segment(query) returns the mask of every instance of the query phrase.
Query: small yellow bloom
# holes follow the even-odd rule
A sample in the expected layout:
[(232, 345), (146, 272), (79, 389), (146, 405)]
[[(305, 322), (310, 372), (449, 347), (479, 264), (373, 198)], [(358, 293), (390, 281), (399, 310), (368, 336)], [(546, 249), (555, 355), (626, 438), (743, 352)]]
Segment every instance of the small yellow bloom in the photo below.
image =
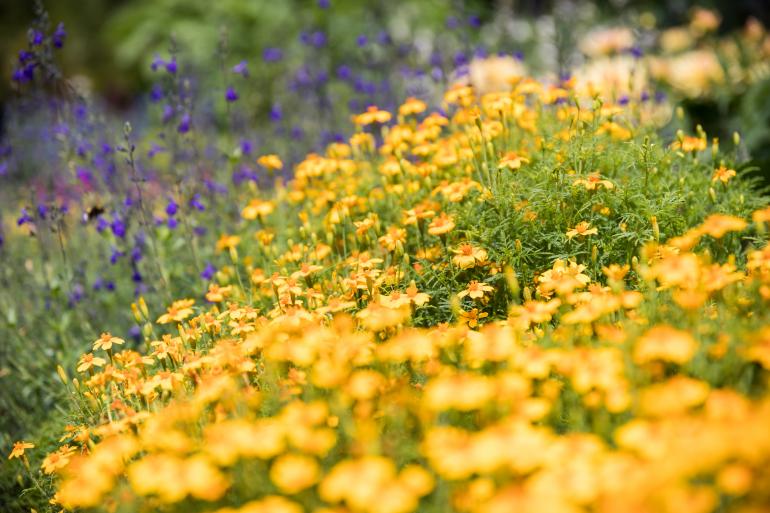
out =
[(381, 110), (373, 105), (366, 108), (366, 112), (355, 116), (353, 116), (353, 123), (360, 125), (367, 125), (377, 123), (383, 124), (388, 122), (392, 117), (389, 112)]
[(109, 332), (104, 332), (93, 344), (93, 350), (97, 350), (102, 349), (109, 352), (112, 348), (113, 344), (117, 345), (121, 345), (125, 343), (124, 339), (112, 336)]
[(500, 160), (498, 164), (500, 168), (507, 168), (511, 170), (515, 170), (520, 168), (522, 164), (526, 164), (530, 162), (529, 159), (513, 151), (510, 151), (503, 155)]
[(262, 166), (270, 170), (279, 170), (283, 168), (283, 163), (277, 155), (273, 154), (270, 154), (261, 156), (257, 159), (257, 163)]
[(317, 482), (320, 476), (320, 467), (315, 459), (305, 455), (289, 454), (285, 454), (276, 459), (270, 470), (270, 479), (283, 492), (289, 494), (295, 494), (311, 486)]
[(719, 181), (726, 184), (730, 181), (730, 179), (736, 176), (736, 170), (726, 168), (724, 165), (720, 165), (720, 167), (715, 170), (712, 177), (712, 183)]
[(451, 216), (447, 215), (446, 213), (442, 213), (439, 217), (433, 220), (430, 224), (428, 230), (429, 234), (438, 236), (443, 235), (453, 230), (456, 226)]
[(22, 441), (18, 441), (14, 443), (11, 453), (9, 454), (8, 459), (21, 458), (24, 454), (26, 449), (31, 449), (35, 447), (35, 445), (29, 442)]
[(472, 299), (482, 299), (487, 292), (493, 292), (495, 288), (487, 284), (473, 280), (468, 284), (466, 289), (462, 291), (457, 294), (460, 299), (466, 296), (470, 297)]
[(594, 227), (593, 229), (589, 223), (585, 221), (582, 221), (573, 228), (567, 231), (566, 234), (567, 238), (570, 240), (576, 236), (585, 237), (585, 236), (594, 235), (598, 233), (598, 229)]
[(194, 303), (194, 299), (186, 299), (173, 302), (172, 305), (167, 308), (167, 312), (158, 318), (157, 323), (161, 324), (165, 324), (173, 322), (180, 322), (189, 317), (194, 313), (193, 309), (191, 308)]

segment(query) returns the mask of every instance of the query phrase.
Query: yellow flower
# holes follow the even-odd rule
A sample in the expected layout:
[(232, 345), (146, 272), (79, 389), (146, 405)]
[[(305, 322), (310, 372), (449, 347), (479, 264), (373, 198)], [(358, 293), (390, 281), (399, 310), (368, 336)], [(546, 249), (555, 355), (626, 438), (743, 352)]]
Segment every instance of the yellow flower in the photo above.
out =
[(123, 339), (112, 336), (109, 332), (104, 332), (93, 344), (93, 350), (97, 350), (102, 349), (106, 351), (111, 351), (113, 344), (120, 345), (124, 344), (125, 342)]
[(289, 494), (295, 494), (313, 485), (318, 481), (320, 474), (320, 467), (316, 460), (308, 456), (293, 454), (285, 454), (276, 459), (270, 470), (270, 479), (282, 492)]
[(223, 251), (226, 249), (233, 249), (240, 243), (241, 239), (239, 236), (233, 235), (222, 234), (216, 243), (216, 247), (217, 251)]
[(464, 323), (471, 328), (479, 327), (479, 320), (487, 317), (489, 313), (485, 312), (481, 312), (476, 308), (474, 308), (469, 311), (465, 311), (461, 310), (459, 314)]
[(399, 108), (399, 114), (405, 117), (410, 115), (422, 113), (426, 110), (427, 106), (424, 102), (420, 100), (413, 97), (409, 97)]
[(515, 170), (520, 168), (524, 164), (529, 163), (529, 159), (511, 150), (501, 157), (498, 165), (501, 168), (507, 168), (511, 170)]
[(51, 474), (65, 467), (69, 464), (70, 460), (76, 449), (68, 445), (64, 445), (55, 452), (48, 454), (40, 466), (46, 474)]
[(470, 297), (472, 299), (482, 299), (486, 293), (494, 291), (494, 287), (477, 281), (473, 280), (468, 284), (467, 288), (457, 294), (458, 298), (462, 298), (466, 296)]
[(222, 302), (225, 297), (229, 296), (232, 290), (232, 286), (221, 287), (217, 284), (211, 283), (205, 296), (206, 300), (210, 302)]
[(430, 295), (423, 292), (419, 292), (415, 284), (415, 280), (412, 280), (406, 290), (405, 295), (409, 298), (410, 302), (416, 306), (422, 306), (430, 300)]
[(95, 357), (92, 352), (81, 356), (78, 362), (77, 372), (84, 372), (88, 370), (93, 367), (100, 367), (104, 366), (107, 362), (103, 358)]
[(157, 323), (161, 324), (165, 324), (173, 322), (180, 322), (191, 316), (194, 312), (192, 308), (191, 308), (194, 303), (194, 299), (186, 299), (182, 300), (174, 301), (171, 306), (168, 307), (166, 313), (162, 315), (157, 319)]
[(567, 231), (566, 234), (567, 238), (571, 240), (574, 236), (579, 236), (583, 237), (596, 234), (598, 233), (598, 229), (594, 227), (593, 229), (589, 223), (585, 221), (581, 221), (573, 228)]
[(642, 364), (657, 360), (680, 364), (684, 364), (691, 360), (698, 346), (696, 341), (689, 332), (677, 329), (667, 325), (660, 325), (652, 328), (639, 338), (634, 349), (633, 358), (635, 363)]
[(262, 166), (270, 170), (279, 170), (283, 168), (283, 163), (277, 155), (273, 154), (270, 154), (261, 156), (257, 159), (257, 163)]
[(736, 176), (736, 170), (726, 168), (723, 164), (720, 167), (715, 170), (711, 179), (712, 183), (719, 181), (725, 184), (729, 182), (732, 177)]
[(602, 179), (599, 173), (594, 173), (589, 175), (585, 178), (579, 178), (573, 182), (573, 186), (583, 186), (587, 190), (596, 190), (600, 187), (604, 187), (604, 188), (609, 190), (614, 188), (614, 184), (608, 180)]
[(701, 232), (709, 235), (717, 239), (722, 238), (726, 233), (734, 231), (741, 231), (746, 228), (747, 224), (744, 220), (736, 216), (720, 214), (712, 214), (704, 220), (703, 224), (700, 227)]
[(355, 116), (353, 116), (353, 123), (364, 126), (367, 125), (377, 123), (383, 124), (388, 122), (392, 117), (389, 112), (381, 110), (373, 105), (366, 108), (366, 112)]
[(12, 450), (7, 459), (19, 458), (23, 457), (26, 449), (31, 449), (35, 447), (35, 445), (29, 442), (22, 441), (18, 441), (13, 444)]
[(429, 225), (429, 229), (428, 230), (429, 234), (438, 236), (443, 235), (451, 231), (455, 228), (455, 224), (452, 217), (442, 212), (440, 216), (432, 221)]
[(463, 269), (469, 269), (486, 262), (488, 256), (486, 251), (482, 248), (475, 247), (467, 243), (463, 243), (457, 249), (452, 250), (455, 255), (452, 260), (454, 264)]
[(707, 144), (706, 139), (701, 137), (688, 136), (684, 136), (680, 139), (675, 141), (671, 144), (671, 149), (680, 149), (686, 152), (693, 152), (705, 150)]
[(258, 218), (262, 220), (274, 211), (274, 203), (271, 201), (264, 201), (257, 198), (251, 200), (247, 206), (242, 210), (241, 215), (244, 219), (253, 220)]

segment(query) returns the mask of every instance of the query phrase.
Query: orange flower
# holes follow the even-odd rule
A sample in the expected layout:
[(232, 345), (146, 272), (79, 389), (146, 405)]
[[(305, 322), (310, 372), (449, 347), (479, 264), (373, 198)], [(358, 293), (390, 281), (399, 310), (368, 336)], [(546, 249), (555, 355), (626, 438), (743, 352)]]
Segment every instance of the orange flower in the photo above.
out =
[(68, 445), (64, 445), (55, 452), (48, 454), (40, 466), (46, 474), (51, 474), (67, 466), (76, 449)]
[(455, 255), (452, 260), (454, 264), (463, 269), (469, 269), (486, 262), (488, 256), (486, 250), (481, 248), (475, 247), (467, 243), (463, 243), (457, 249), (452, 250)]
[(402, 248), (406, 241), (406, 230), (395, 226), (391, 226), (386, 233), (386, 234), (378, 239), (379, 242), (382, 247), (389, 251), (395, 251), (400, 245)]
[(579, 178), (573, 182), (573, 186), (580, 186), (582, 185), (585, 189), (590, 191), (600, 189), (598, 188), (603, 187), (608, 190), (614, 188), (614, 184), (608, 180), (602, 179), (599, 173), (594, 173), (589, 175), (585, 178)]
[(273, 170), (279, 170), (283, 168), (283, 163), (277, 155), (273, 154), (269, 154), (261, 156), (257, 159), (257, 163), (262, 166), (268, 169)]
[(590, 222), (582, 221), (573, 228), (567, 231), (566, 234), (567, 238), (571, 240), (574, 236), (579, 236), (583, 237), (599, 233), (597, 228), (591, 228)]
[(232, 290), (232, 286), (221, 287), (217, 284), (213, 283), (209, 285), (208, 291), (205, 296), (206, 300), (210, 302), (219, 302), (223, 301), (225, 297), (229, 296)]
[(488, 313), (484, 312), (480, 312), (477, 308), (473, 308), (472, 310), (468, 311), (460, 311), (459, 314), (464, 323), (471, 328), (479, 327), (479, 320), (488, 317)]
[(97, 350), (102, 349), (106, 351), (111, 351), (113, 344), (120, 345), (124, 344), (126, 342), (122, 339), (114, 336), (107, 332), (104, 332), (93, 344), (93, 350)]
[(77, 372), (84, 372), (89, 369), (93, 367), (100, 367), (104, 366), (107, 362), (103, 358), (95, 357), (92, 352), (81, 356), (78, 362)]
[(19, 458), (23, 457), (26, 449), (31, 449), (35, 447), (35, 445), (31, 443), (23, 441), (18, 441), (13, 444), (12, 450), (7, 459)]
[(264, 201), (257, 198), (251, 200), (247, 206), (242, 210), (241, 215), (244, 219), (253, 220), (258, 218), (261, 220), (274, 211), (274, 205), (272, 201)]
[(466, 289), (458, 293), (457, 296), (460, 298), (467, 296), (473, 299), (482, 299), (487, 292), (493, 292), (495, 287), (477, 281), (473, 279), (468, 285)]
[(679, 140), (674, 141), (671, 145), (671, 149), (681, 149), (682, 151), (689, 152), (701, 151), (705, 149), (707, 145), (706, 139), (705, 138), (690, 136), (684, 136)]
[(429, 226), (428, 232), (432, 235), (437, 235), (435, 236), (443, 235), (453, 230), (456, 226), (454, 222), (452, 217), (442, 212), (440, 216), (432, 221)]
[(399, 114), (403, 117), (424, 112), (428, 106), (424, 102), (420, 100), (413, 97), (409, 97), (399, 108)]
[(295, 494), (313, 485), (318, 481), (320, 474), (320, 467), (315, 459), (305, 455), (285, 454), (276, 459), (271, 468), (269, 473), (271, 481), (283, 492), (289, 494)]
[(233, 249), (240, 243), (241, 239), (239, 236), (233, 235), (222, 234), (216, 244), (217, 251), (221, 251)]
[(510, 151), (503, 155), (500, 160), (498, 164), (500, 168), (507, 168), (511, 170), (515, 170), (520, 168), (522, 164), (526, 164), (530, 162), (529, 159), (513, 151)]
[(736, 171), (732, 169), (727, 169), (724, 165), (720, 165), (720, 167), (715, 170), (711, 179), (712, 183), (719, 181), (725, 184), (729, 182), (732, 177), (736, 176)]
[(747, 224), (744, 220), (736, 216), (720, 214), (713, 214), (706, 218), (700, 228), (702, 232), (718, 239), (722, 238), (726, 233), (734, 231), (741, 231), (746, 228)]
[(180, 322), (189, 317), (194, 313), (192, 308), (191, 308), (194, 303), (194, 299), (185, 299), (173, 302), (172, 305), (167, 308), (167, 312), (158, 318), (157, 323), (164, 324), (174, 322)]
[(681, 364), (687, 363), (693, 356), (699, 345), (689, 332), (677, 329), (667, 325), (658, 325), (649, 330), (637, 340), (633, 356), (634, 360), (638, 365), (657, 360)]
[(377, 123), (383, 124), (388, 122), (392, 117), (389, 112), (381, 110), (373, 105), (366, 108), (366, 112), (353, 116), (353, 122), (359, 125), (367, 125)]
[(430, 297), (427, 293), (419, 292), (413, 279), (405, 292), (406, 296), (409, 298), (410, 302), (416, 306), (421, 306), (429, 301)]

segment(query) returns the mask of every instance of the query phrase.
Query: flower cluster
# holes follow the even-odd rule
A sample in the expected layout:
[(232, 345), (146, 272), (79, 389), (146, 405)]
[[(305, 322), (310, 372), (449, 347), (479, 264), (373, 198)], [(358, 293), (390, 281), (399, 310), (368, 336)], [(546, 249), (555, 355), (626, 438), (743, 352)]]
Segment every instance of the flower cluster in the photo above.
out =
[[(478, 96), (472, 87), (461, 84), (447, 91), (441, 112), (409, 99), (394, 113), (373, 106), (353, 118), (358, 130), (345, 142), (336, 142), (294, 165), (292, 178), (269, 188), (245, 188), (237, 195), (239, 219), (225, 226), (209, 253), (216, 264), (199, 294), (161, 306), (138, 299), (132, 306), (138, 345), (103, 332), (82, 356), (75, 379), (60, 371), (69, 395), (72, 423), (40, 469), (57, 487), (51, 502), (67, 510), (408, 513), (414, 511), (697, 511), (764, 507), (768, 495), (770, 338), (770, 249), (767, 239), (770, 211), (749, 180), (730, 172), (738, 156), (724, 153), (701, 132), (665, 144), (646, 114), (647, 102), (585, 101), (571, 83), (550, 84), (519, 77), (504, 91)], [(281, 157), (269, 153), (254, 160), (273, 172), (284, 167)], [(10, 456), (22, 457), (32, 444), (19, 441)]]

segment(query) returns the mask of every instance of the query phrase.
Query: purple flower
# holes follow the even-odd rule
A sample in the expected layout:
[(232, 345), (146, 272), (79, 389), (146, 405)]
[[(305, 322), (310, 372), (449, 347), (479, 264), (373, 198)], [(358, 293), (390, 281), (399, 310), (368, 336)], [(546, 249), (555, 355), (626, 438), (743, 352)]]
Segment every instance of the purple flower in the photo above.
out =
[(178, 226), (178, 222), (175, 218), (171, 217), (167, 219), (167, 225), (170, 229), (174, 229)]
[(18, 60), (19, 64), (23, 65), (34, 58), (35, 54), (26, 50), (20, 50), (18, 56)]
[(205, 235), (207, 231), (206, 227), (204, 226), (195, 226), (193, 229), (194, 234), (199, 237)]
[(42, 32), (38, 30), (33, 30), (30, 38), (30, 42), (32, 46), (38, 46), (43, 43), (44, 36)]
[(351, 68), (347, 65), (343, 64), (338, 67), (336, 72), (338, 77), (339, 78), (343, 80), (347, 80), (351, 78), (352, 74), (352, 72)]
[(232, 67), (231, 71), (236, 74), (242, 75), (244, 77), (248, 77), (247, 61), (244, 60)]
[(304, 132), (301, 127), (297, 126), (293, 126), (291, 129), (291, 137), (296, 140), (301, 140), (304, 136)]
[(268, 47), (263, 50), (262, 56), (264, 61), (269, 63), (273, 62), (277, 62), (283, 59), (283, 52), (280, 48), (272, 47)]
[(141, 340), (142, 333), (141, 330), (140, 326), (136, 325), (133, 325), (129, 330), (128, 334), (129, 338), (131, 338), (138, 342)]
[(172, 198), (168, 203), (165, 209), (166, 214), (169, 216), (174, 216), (178, 212), (179, 206)]
[(34, 219), (30, 216), (26, 208), (22, 208), (21, 212), (21, 216), (17, 219), (17, 226), (21, 226), (28, 223), (33, 223)]
[(101, 233), (109, 227), (109, 223), (104, 217), (100, 215), (97, 220), (96, 228), (97, 232)]
[(126, 227), (124, 222), (119, 218), (115, 218), (110, 225), (111, 230), (114, 235), (120, 238), (124, 238), (126, 234)]
[(125, 254), (125, 253), (115, 248), (114, 247), (110, 256), (110, 261), (111, 265), (115, 265), (120, 258), (126, 255)]
[(189, 132), (191, 124), (191, 117), (189, 113), (185, 113), (182, 117), (179, 124), (178, 123), (177, 129), (179, 133), (185, 133)]
[(458, 67), (466, 65), (468, 63), (467, 58), (464, 52), (461, 51), (456, 53), (453, 59), (455, 67)]
[(150, 66), (152, 71), (156, 71), (160, 68), (165, 66), (165, 61), (157, 54), (155, 54)]
[(205, 206), (201, 201), (201, 196), (199, 193), (195, 193), (191, 199), (189, 201), (189, 205), (193, 208), (199, 211), (205, 211)]
[(270, 110), (269, 115), (270, 120), (274, 122), (278, 122), (282, 120), (283, 116), (282, 110), (280, 104), (274, 103)]
[(481, 18), (477, 15), (470, 15), (468, 19), (468, 25), (474, 28), (477, 28), (481, 26)]
[(330, 0), (318, 0), (318, 6), (322, 9), (326, 9), (330, 7)]
[[(252, 144), (249, 140), (243, 139), (240, 146), (242, 154), (246, 155), (250, 155), (252, 152)], [(196, 196), (200, 196), (197, 193)]]
[(162, 123), (166, 123), (171, 120), (174, 115), (174, 110), (172, 106), (167, 104), (163, 106), (162, 117)]
[(319, 48), (325, 46), (327, 39), (325, 33), (321, 31), (316, 31), (311, 35), (310, 42), (314, 47)]
[(7, 162), (0, 162), (0, 176), (4, 176), (7, 174), (8, 166)]
[(629, 99), (628, 95), (622, 95), (618, 100), (618, 104), (622, 106), (624, 106), (628, 104), (629, 103)]
[(46, 217), (48, 213), (48, 207), (44, 204), (38, 204), (37, 209), (37, 213), (39, 218), (42, 219), (46, 219)]
[(157, 103), (159, 101), (164, 97), (164, 93), (162, 88), (159, 84), (155, 84), (152, 88), (150, 94), (150, 99), (153, 103)]
[(114, 291), (115, 289), (115, 283), (112, 281), (110, 280), (106, 282), (105, 285), (106, 290), (110, 291)]
[(362, 34), (356, 37), (356, 43), (359, 47), (363, 47), (366, 46), (368, 42), (368, 38), (366, 35)]
[(238, 100), (239, 98), (238, 94), (232, 86), (229, 86), (226, 91), (225, 94), (225, 98), (228, 103), (232, 103)]
[(216, 268), (209, 262), (207, 262), (205, 267), (203, 271), (201, 272), (200, 276), (202, 279), (207, 281), (212, 279), (214, 275), (216, 272)]
[(377, 37), (377, 42), (381, 45), (386, 45), (391, 44), (392, 40), (388, 32), (386, 31), (380, 31)]
[(133, 271), (132, 276), (132, 281), (136, 283), (138, 283), (142, 282), (143, 278), (139, 271), (135, 268)]
[(175, 57), (174, 57), (169, 61), (165, 63), (165, 67), (167, 72), (171, 74), (176, 74), (178, 70), (177, 62)]
[(638, 46), (632, 46), (632, 47), (628, 49), (629, 54), (633, 56), (635, 58), (641, 58), (643, 55), (643, 50)]
[(60, 22), (57, 27), (52, 36), (52, 40), (55, 47), (59, 49), (63, 47), (66, 36), (66, 32), (64, 28), (64, 24)]
[(82, 284), (74, 284), (68, 298), (70, 307), (84, 299), (84, 290)]
[(76, 172), (77, 177), (83, 185), (90, 186), (92, 185), (93, 178), (93, 174), (87, 168), (81, 167), (77, 167)]

